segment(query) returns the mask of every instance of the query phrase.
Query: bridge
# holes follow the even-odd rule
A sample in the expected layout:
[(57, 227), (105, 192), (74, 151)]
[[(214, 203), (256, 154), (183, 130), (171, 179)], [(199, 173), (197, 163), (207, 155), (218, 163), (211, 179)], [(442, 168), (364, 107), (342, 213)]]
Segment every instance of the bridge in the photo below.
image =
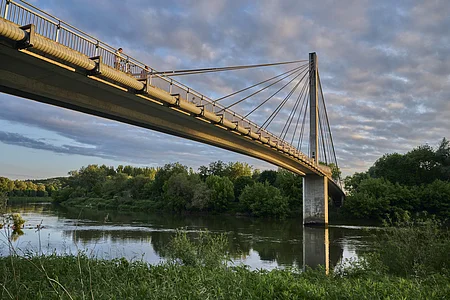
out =
[[(150, 129), (204, 143), (260, 159), (303, 176), (303, 223), (308, 224), (327, 224), (329, 196), (339, 206), (345, 197), (339, 177), (333, 177), (329, 165), (338, 167), (319, 74), (316, 53), (310, 53), (307, 60), (255, 65), (171, 71), (157, 71), (80, 30), (24, 1), (0, 0), (0, 91), (9, 94)], [(174, 76), (191, 75), (284, 65), (295, 64), (294, 68), (253, 85), (214, 100), (175, 80)], [(258, 125), (248, 119), (251, 114), (265, 104), (281, 91), (294, 86), (262, 125)], [(244, 116), (231, 109), (262, 91), (284, 82), (289, 81)], [(269, 131), (268, 127), (296, 91), (300, 91), (281, 133), (277, 135)], [(228, 105), (222, 105), (226, 99), (264, 85), (261, 89)], [(303, 137), (307, 135), (309, 119), (309, 143), (303, 143)], [(308, 147), (308, 154), (302, 153), (302, 147)]]

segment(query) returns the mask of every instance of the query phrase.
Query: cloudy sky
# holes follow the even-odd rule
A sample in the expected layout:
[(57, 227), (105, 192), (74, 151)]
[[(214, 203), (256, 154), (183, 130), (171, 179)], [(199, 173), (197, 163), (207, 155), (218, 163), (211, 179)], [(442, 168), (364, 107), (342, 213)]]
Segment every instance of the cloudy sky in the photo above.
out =
[[(418, 145), (427, 143), (434, 147), (445, 136), (450, 139), (450, 16), (450, 0), (418, 1), (393, 1), (389, 0), (369, 1), (310, 1), (288, 0), (279, 1), (207, 0), (187, 1), (33, 0), (33, 4), (113, 46), (124, 48), (125, 52), (159, 70), (211, 67), (307, 59), (310, 51), (318, 52), (319, 67), (339, 164), (345, 175), (365, 170), (384, 153), (405, 152)], [(68, 171), (92, 163), (112, 165), (125, 164), (157, 166), (176, 161), (194, 167), (219, 159), (226, 161), (246, 161), (258, 168), (274, 168), (264, 162), (191, 141), (7, 95), (0, 93), (0, 175), (12, 178), (37, 178), (66, 175)], [(181, 81), (214, 98), (263, 80), (283, 71), (288, 67), (276, 70), (258, 70), (180, 78)], [(263, 110), (250, 117), (260, 125), (284, 96), (280, 94)], [(280, 120), (271, 125), (270, 130), (278, 134), (294, 103), (290, 103), (280, 115)], [(242, 113), (250, 111), (262, 98), (254, 98), (235, 109)]]

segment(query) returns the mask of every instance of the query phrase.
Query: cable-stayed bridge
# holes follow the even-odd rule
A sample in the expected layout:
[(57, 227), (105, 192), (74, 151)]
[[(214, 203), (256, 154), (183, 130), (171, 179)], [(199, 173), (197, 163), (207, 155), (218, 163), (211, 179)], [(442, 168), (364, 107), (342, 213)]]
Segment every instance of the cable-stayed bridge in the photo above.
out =
[[(305, 223), (328, 223), (328, 200), (330, 196), (338, 206), (342, 203), (344, 196), (339, 176), (332, 171), (338, 166), (319, 74), (316, 53), (309, 53), (309, 59), (274, 63), (182, 70), (157, 71), (57, 18), (23, 1), (0, 0), (0, 91), (6, 93), (182, 137), (261, 159), (303, 176), (303, 218)], [(256, 68), (266, 70), (272, 68), (266, 79), (213, 99), (177, 81), (175, 77), (245, 70)], [(250, 121), (255, 115), (259, 115), (257, 123)], [(275, 74), (273, 68), (284, 68)], [(268, 113), (263, 119), (261, 111)], [(205, 157), (205, 161), (210, 161), (211, 157)]]

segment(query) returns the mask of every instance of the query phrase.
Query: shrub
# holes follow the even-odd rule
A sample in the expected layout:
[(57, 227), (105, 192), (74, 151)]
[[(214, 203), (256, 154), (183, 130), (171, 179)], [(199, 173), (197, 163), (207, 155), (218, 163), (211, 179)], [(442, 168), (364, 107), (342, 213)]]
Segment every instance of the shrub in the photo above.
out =
[(365, 256), (369, 263), (372, 269), (380, 269), (381, 265), (386, 273), (404, 277), (408, 276), (421, 277), (436, 274), (445, 274), (450, 275), (450, 231), (446, 228), (442, 227), (439, 222), (433, 220), (429, 220), (421, 223), (408, 223), (401, 227), (391, 227), (386, 230), (386, 233), (377, 238), (374, 244), (376, 247), (373, 253)]
[(224, 234), (220, 234), (214, 235), (207, 231), (201, 231), (196, 239), (190, 239), (187, 235), (186, 231), (182, 230), (177, 230), (175, 235), (170, 242), (162, 254), (174, 263), (180, 263), (187, 266), (201, 266), (211, 268), (213, 268), (226, 265), (229, 260), (227, 253), (228, 241)]

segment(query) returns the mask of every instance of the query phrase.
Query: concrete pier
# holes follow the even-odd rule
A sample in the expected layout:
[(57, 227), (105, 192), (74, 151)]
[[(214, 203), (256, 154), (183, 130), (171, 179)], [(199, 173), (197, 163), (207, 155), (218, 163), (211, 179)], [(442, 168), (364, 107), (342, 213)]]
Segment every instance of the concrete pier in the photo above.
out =
[(308, 225), (328, 225), (328, 178), (315, 175), (308, 175), (303, 178), (303, 224)]

